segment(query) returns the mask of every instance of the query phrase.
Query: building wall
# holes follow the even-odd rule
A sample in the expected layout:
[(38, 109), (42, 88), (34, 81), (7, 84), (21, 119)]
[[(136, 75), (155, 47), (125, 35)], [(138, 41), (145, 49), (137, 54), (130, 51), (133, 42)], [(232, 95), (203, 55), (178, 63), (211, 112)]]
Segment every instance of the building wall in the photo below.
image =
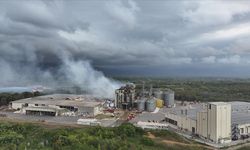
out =
[(91, 116), (94, 116), (94, 107), (78, 107), (78, 113), (80, 114), (84, 114), (82, 115), (86, 114), (85, 115), (87, 114)]
[[(166, 119), (168, 118), (177, 122), (177, 126), (180, 128), (188, 131), (191, 132), (195, 129), (195, 133), (196, 133), (203, 137), (211, 140), (216, 143), (222, 142), (226, 142), (231, 141), (231, 105), (226, 103), (225, 104), (221, 103), (208, 103), (204, 109), (204, 110), (205, 111), (197, 112), (196, 120), (189, 118), (184, 114), (174, 114), (170, 112), (166, 114)], [(246, 132), (250, 133), (250, 125), (245, 125), (243, 128), (244, 132)]]
[(217, 131), (217, 138), (227, 138), (231, 139), (231, 105), (228, 104), (224, 106), (218, 106), (217, 113), (217, 128), (218, 126)]
[(250, 124), (239, 124), (238, 126), (240, 133), (240, 135), (243, 135), (250, 134)]
[(167, 113), (166, 116), (167, 118), (177, 121), (177, 126), (182, 129), (185, 130), (190, 131), (188, 132), (192, 132), (192, 128), (194, 128), (195, 132), (194, 133), (198, 132), (197, 131), (196, 120), (194, 120), (190, 118), (189, 118), (185, 115), (178, 115), (170, 113)]
[(208, 134), (207, 130), (208, 132), (207, 123), (208, 123), (207, 120), (207, 113), (206, 111), (204, 112), (198, 112), (197, 115), (197, 134), (198, 134), (206, 138), (207, 138)]
[(12, 107), (11, 105), (12, 109), (18, 110), (16, 109), (21, 109), (23, 107), (24, 103), (20, 103), (12, 102)]
[(231, 139), (231, 105), (229, 104), (224, 104), (226, 105), (219, 104), (217, 105), (209, 103), (207, 108), (208, 114), (208, 136), (209, 139), (217, 143), (219, 142), (219, 139)]
[(207, 128), (208, 128), (207, 130), (208, 134), (207, 138), (212, 140), (217, 141), (217, 136), (216, 132), (217, 130), (216, 126), (217, 122), (216, 123), (217, 118), (216, 113), (217, 115), (216, 109), (217, 108), (213, 106), (215, 105), (210, 104), (212, 105), (208, 105), (207, 111), (208, 115), (207, 117), (208, 121), (207, 119), (208, 124)]
[[(100, 108), (99, 106), (95, 106), (91, 107), (79, 107), (78, 109), (78, 113), (81, 114), (89, 114), (91, 116), (97, 116), (95, 115), (99, 114)], [(23, 113), (25, 113), (25, 109), (23, 109), (23, 105), (24, 107), (25, 103), (18, 103), (12, 102), (12, 109), (21, 109)], [(46, 106), (51, 108), (60, 109), (60, 107), (55, 105), (46, 105)], [(43, 105), (39, 105), (37, 106), (34, 104), (28, 104), (29, 107), (43, 107)]]

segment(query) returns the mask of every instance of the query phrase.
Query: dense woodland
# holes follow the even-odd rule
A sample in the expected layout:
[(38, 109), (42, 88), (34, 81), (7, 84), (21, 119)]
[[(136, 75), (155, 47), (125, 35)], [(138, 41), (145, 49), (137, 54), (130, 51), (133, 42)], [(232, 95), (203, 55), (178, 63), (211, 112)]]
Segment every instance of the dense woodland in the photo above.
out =
[(145, 82), (145, 88), (149, 88), (151, 84), (154, 88), (169, 88), (175, 91), (175, 99), (183, 101), (233, 101), (237, 100), (242, 101), (250, 101), (250, 79), (241, 79), (219, 78), (191, 78), (187, 79), (179, 78), (116, 78), (122, 81), (129, 82), (133, 82), (137, 84), (138, 91), (142, 88), (142, 83)]
[[(124, 124), (118, 127), (111, 128), (95, 127), (69, 128), (64, 127), (58, 128), (50, 128), (26, 123), (24, 124), (18, 123), (0, 122), (0, 150), (25, 150), (33, 150), (37, 149), (42, 150), (105, 150), (161, 150), (169, 149), (174, 150), (194, 150), (205, 149), (198, 145), (184, 145), (186, 146), (178, 145), (170, 145), (161, 143), (159, 139), (153, 140), (147, 137), (147, 132), (130, 124)], [(158, 132), (160, 131), (149, 131), (157, 136), (171, 140), (182, 141), (187, 142), (183, 138), (176, 134), (172, 132), (168, 131)]]
[(33, 97), (42, 95), (42, 93), (38, 92), (25, 92), (21, 93), (0, 93), (0, 106), (4, 105), (8, 105), (9, 103), (9, 102), (20, 99)]

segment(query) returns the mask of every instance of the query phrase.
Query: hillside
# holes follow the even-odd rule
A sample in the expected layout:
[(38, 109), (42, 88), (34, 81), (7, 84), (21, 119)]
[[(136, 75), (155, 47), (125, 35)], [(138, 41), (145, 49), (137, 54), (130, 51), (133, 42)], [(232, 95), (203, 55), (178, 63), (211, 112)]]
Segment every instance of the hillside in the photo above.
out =
[(207, 149), (206, 147), (192, 142), (188, 140), (184, 139), (176, 134), (168, 131), (164, 131), (160, 134), (158, 134), (162, 131), (153, 131), (147, 132), (130, 124), (123, 124), (122, 126), (113, 128), (91, 127), (83, 127), (79, 128), (75, 127), (49, 127), (47, 126), (28, 123), (20, 123), (6, 122), (0, 122), (0, 149), (6, 150), (23, 149), (28, 149), (57, 150), (68, 150), (72, 149), (76, 150), (78, 149), (85, 150), (83, 149), (92, 150), (107, 150), (105, 149), (114, 150), (118, 150), (116, 149), (125, 150), (130, 149), (135, 150), (139, 149), (148, 150), (154, 149), (155, 150), (162, 150), (167, 149), (176, 150), (180, 150), (184, 149), (189, 150), (194, 150)]

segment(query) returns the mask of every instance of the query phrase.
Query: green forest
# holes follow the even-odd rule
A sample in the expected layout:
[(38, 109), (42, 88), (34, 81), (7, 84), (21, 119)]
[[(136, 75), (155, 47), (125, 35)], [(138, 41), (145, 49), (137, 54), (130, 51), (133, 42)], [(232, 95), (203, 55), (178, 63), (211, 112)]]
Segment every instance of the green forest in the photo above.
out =
[[(130, 124), (124, 124), (118, 127), (111, 128), (95, 127), (55, 127), (51, 128), (51, 127), (28, 123), (22, 123), (0, 122), (0, 150), (25, 150), (69, 150), (129, 150), (148, 150), (152, 149), (157, 150), (163, 150), (168, 149), (175, 150), (196, 150), (203, 149), (200, 145), (196, 146), (192, 145), (188, 146), (176, 145), (170, 145), (162, 143), (158, 137), (155, 141), (147, 136), (147, 132)], [(170, 140), (174, 140), (187, 143), (187, 141), (178, 135), (169, 131), (165, 131), (161, 132), (157, 131), (149, 131), (158, 136)]]
[(22, 99), (27, 98), (38, 96), (40, 96), (43, 94), (39, 92), (24, 92), (22, 93), (0, 93), (0, 106), (4, 105), (8, 105), (11, 101)]
[(221, 78), (186, 78), (188, 79), (182, 78), (147, 78), (135, 77), (127, 78), (129, 77), (123, 78), (119, 77), (118, 80), (126, 82), (132, 82), (136, 84), (138, 90), (142, 90), (142, 83), (145, 82), (145, 88), (148, 90), (151, 84), (154, 88), (163, 88), (161, 89), (167, 88), (171, 89), (175, 91), (175, 99), (182, 101), (204, 101), (202, 102), (211, 101), (250, 101), (250, 79), (243, 79)]

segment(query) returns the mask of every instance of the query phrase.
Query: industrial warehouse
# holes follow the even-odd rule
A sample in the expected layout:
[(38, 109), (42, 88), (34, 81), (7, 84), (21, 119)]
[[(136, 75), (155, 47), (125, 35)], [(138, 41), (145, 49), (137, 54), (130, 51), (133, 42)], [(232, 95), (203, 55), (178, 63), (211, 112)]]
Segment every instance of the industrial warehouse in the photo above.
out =
[(250, 133), (250, 103), (244, 102), (240, 102), (236, 101), (234, 102), (214, 102), (204, 103), (190, 104), (186, 104), (186, 106), (180, 106), (173, 108), (168, 109), (165, 116), (166, 121), (173, 127), (177, 127), (181, 130), (184, 130), (193, 134), (195, 134), (202, 138), (211, 142), (218, 143), (228, 143), (232, 140), (237, 140), (241, 138), (247, 138)]
[[(131, 83), (129, 83), (114, 91), (115, 99), (104, 100), (88, 95), (56, 94), (36, 97), (12, 101), (10, 107), (20, 114), (47, 116), (82, 116), (77, 120), (77, 124), (86, 125), (102, 125), (101, 121), (95, 116), (105, 114), (107, 111), (112, 117), (116, 116), (113, 121), (121, 120), (122, 117), (114, 114), (125, 114), (125, 112), (129, 112), (126, 120), (141, 128), (158, 129), (175, 129), (175, 131), (180, 131), (186, 134), (195, 136), (204, 141), (217, 144), (228, 144), (232, 141), (248, 138), (250, 134), (250, 103), (237, 101), (231, 102), (210, 102), (206, 103), (192, 102), (185, 102), (175, 101), (175, 93), (170, 89), (160, 89), (151, 87), (148, 91), (143, 90), (138, 92), (135, 85)], [(111, 122), (109, 126), (119, 125)], [(112, 119), (106, 121), (110, 123)]]
[(55, 95), (42, 96), (24, 99), (14, 101), (10, 104), (12, 109), (18, 110), (21, 112), (19, 113), (28, 114), (49, 115), (53, 116), (68, 115), (74, 115), (91, 116), (95, 116), (100, 113), (101, 108), (102, 108), (103, 103), (104, 102), (97, 99), (87, 95), (79, 95), (59, 94), (53, 94)]

